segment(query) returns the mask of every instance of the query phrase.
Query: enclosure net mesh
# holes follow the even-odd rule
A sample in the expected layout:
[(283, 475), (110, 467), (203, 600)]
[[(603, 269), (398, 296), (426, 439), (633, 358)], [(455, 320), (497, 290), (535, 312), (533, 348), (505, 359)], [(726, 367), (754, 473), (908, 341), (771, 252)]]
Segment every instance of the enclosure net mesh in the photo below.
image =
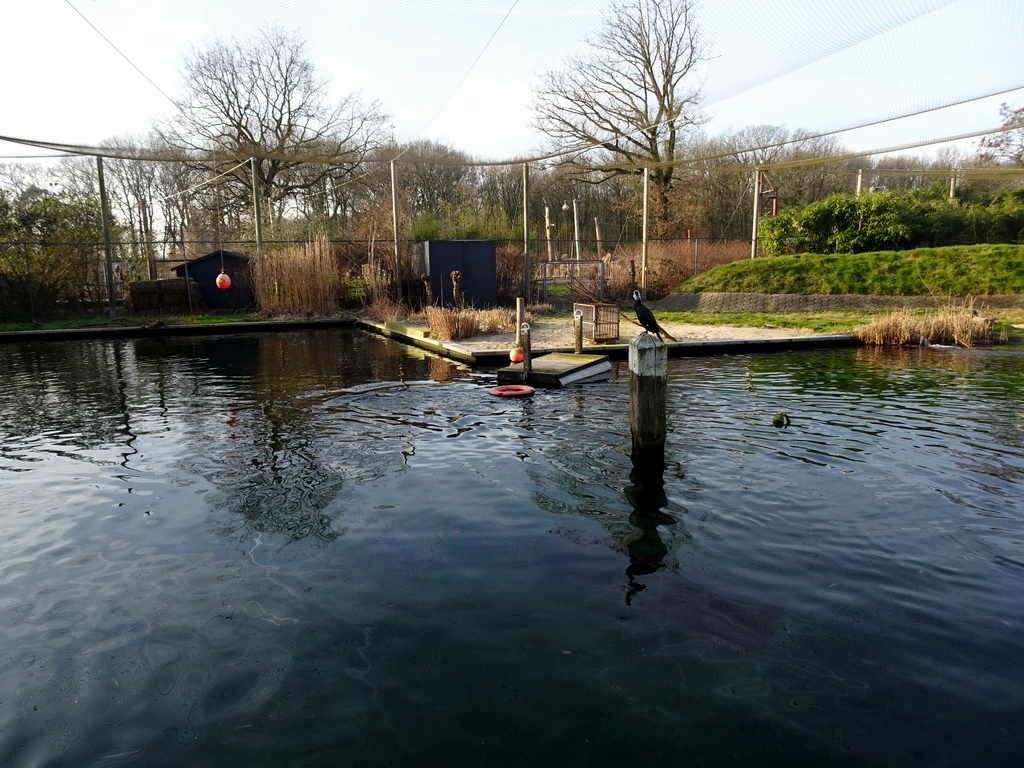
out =
[[(700, 72), (702, 111), (708, 114), (727, 108), (745, 117), (745, 125), (761, 124), (764, 93), (776, 93), (779, 101), (800, 109), (800, 140), (831, 137), (846, 139), (879, 125), (895, 125), (885, 145), (862, 145), (784, 161), (764, 160), (765, 154), (797, 140), (755, 140), (717, 152), (683, 150), (670, 164), (727, 172), (808, 166), (976, 138), (1006, 130), (995, 112), (990, 125), (965, 131), (949, 130), (955, 121), (934, 120), (925, 135), (898, 126), (921, 116), (935, 116), (973, 102), (1002, 96), (1012, 102), (1024, 86), (1021, 46), (1000, 46), (1004, 30), (1024, 30), (1024, 4), (1018, 0), (862, 0), (856, 3), (822, 3), (817, 0), (764, 0), (755, 4), (736, 2), (697, 2), (697, 19), (710, 55)], [(280, 23), (301, 32), (337, 24), (339, 46), (347, 34), (374, 33), (389, 41), (383, 57), (418, 48), (422, 37), (431, 38), (439, 49), (449, 43), (450, 20), (457, 17), (477, 42), (476, 53), (460, 61), (461, 71), (446, 73), (451, 85), (446, 96), (425, 110), (439, 116), (474, 76), (481, 61), (505, 60), (523, 68), (524, 75), (536, 76), (538, 66), (556, 70), (565, 60), (555, 55), (536, 61), (518, 61), (522, 52), (539, 48), (581, 55), (600, 28), (578, 19), (603, 17), (611, 0), (429, 0), (377, 0), (366, 4), (355, 2), (340, 16), (336, 4), (307, 0), (289, 5)], [(65, 1), (81, 19), (81, 43), (107, 53), (113, 51), (138, 88), (159, 91), (172, 112), (183, 84), (173, 82), (155, 44), (161, 33), (157, 7), (126, 0)], [(176, 162), (213, 159), (200, 151), (174, 150), (151, 142), (116, 138), (116, 125), (101, 145), (76, 141), (74, 121), (68, 121), (66, 141), (0, 134), (0, 141), (56, 153), (136, 160)], [(262, 0), (197, 0), (178, 4), (185, 13), (215, 8), (218, 19), (272, 18), (279, 3)], [(578, 145), (519, 155), (455, 162), (474, 166), (558, 162), (592, 148)], [(420, 13), (427, 7), (434, 25), (393, 37), (385, 25), (396, 15)], [(259, 156), (315, 163), (351, 162), (348, 157), (262, 148)], [(62, 98), (60, 68), (38, 87), (50, 99)], [(952, 9), (970, 20), (968, 28), (948, 29), (944, 20)], [(410, 66), (409, 77), (431, 77), (431, 61)], [(801, 95), (790, 87), (797, 76), (820, 86)], [(858, 79), (893, 84), (866, 92), (856, 87)], [(388, 163), (401, 151), (397, 148), (362, 161)], [(641, 167), (627, 162), (607, 162), (601, 167), (630, 170)], [(343, 90), (345, 72), (325, 73)], [(1011, 169), (986, 169), (986, 173), (1020, 173)], [(418, 139), (416, 129), (402, 137), (407, 141)], [(929, 173), (927, 168), (892, 172)], [(942, 77), (919, 76), (939, 69)], [(565, 24), (555, 23), (565, 9)]]

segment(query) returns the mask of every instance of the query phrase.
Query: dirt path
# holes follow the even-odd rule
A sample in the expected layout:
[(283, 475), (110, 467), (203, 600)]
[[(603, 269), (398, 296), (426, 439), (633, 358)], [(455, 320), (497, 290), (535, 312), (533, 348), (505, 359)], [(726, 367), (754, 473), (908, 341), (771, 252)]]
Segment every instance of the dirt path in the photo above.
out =
[[(759, 328), (723, 325), (708, 325), (681, 323), (663, 323), (663, 328), (679, 341), (751, 340), (807, 337), (823, 335), (806, 329), (792, 328)], [(568, 319), (550, 320), (538, 319), (531, 323), (531, 343), (534, 349), (557, 347), (572, 347), (574, 342), (572, 322)], [(515, 339), (515, 333), (505, 333), (460, 340), (456, 343), (469, 349), (484, 350), (511, 348)], [(620, 322), (620, 338), (617, 343), (626, 343), (643, 330), (639, 326), (622, 318)]]

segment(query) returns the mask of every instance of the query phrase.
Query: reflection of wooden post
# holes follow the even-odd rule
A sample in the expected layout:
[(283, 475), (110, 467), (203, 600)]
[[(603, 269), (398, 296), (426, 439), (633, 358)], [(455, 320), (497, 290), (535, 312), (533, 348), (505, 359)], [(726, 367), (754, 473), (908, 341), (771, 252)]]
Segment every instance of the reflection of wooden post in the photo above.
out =
[(648, 334), (642, 333), (632, 339), (629, 346), (630, 398), (630, 420), (633, 454), (652, 452), (663, 454), (666, 436), (667, 347)]

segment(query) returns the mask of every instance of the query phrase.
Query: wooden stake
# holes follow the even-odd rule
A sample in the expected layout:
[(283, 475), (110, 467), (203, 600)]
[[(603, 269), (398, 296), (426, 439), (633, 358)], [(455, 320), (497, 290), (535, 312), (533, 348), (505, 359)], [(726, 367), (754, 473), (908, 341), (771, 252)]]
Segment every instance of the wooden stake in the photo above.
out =
[(652, 451), (663, 451), (666, 437), (667, 347), (647, 333), (641, 333), (632, 339), (629, 346), (630, 395), (630, 421), (632, 442), (634, 454)]
[(518, 297), (516, 300), (516, 333), (515, 344), (522, 347), (522, 327), (525, 322), (525, 303), (523, 297)]

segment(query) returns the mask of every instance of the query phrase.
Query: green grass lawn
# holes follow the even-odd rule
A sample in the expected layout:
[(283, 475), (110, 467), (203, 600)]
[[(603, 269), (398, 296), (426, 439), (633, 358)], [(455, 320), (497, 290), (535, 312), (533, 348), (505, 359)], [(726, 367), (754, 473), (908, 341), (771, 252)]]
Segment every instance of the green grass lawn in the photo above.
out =
[(807, 254), (749, 259), (718, 266), (686, 281), (677, 288), (682, 291), (818, 294), (922, 295), (959, 296), (1024, 293), (1024, 245), (973, 245), (853, 254)]
[(82, 328), (103, 328), (136, 327), (160, 323), (172, 325), (228, 323), (263, 321), (270, 319), (255, 313), (241, 313), (237, 314), (211, 315), (189, 315), (157, 317), (119, 317), (111, 319), (105, 317), (75, 318), (39, 322), (31, 321), (0, 323), (0, 332), (59, 330)]

